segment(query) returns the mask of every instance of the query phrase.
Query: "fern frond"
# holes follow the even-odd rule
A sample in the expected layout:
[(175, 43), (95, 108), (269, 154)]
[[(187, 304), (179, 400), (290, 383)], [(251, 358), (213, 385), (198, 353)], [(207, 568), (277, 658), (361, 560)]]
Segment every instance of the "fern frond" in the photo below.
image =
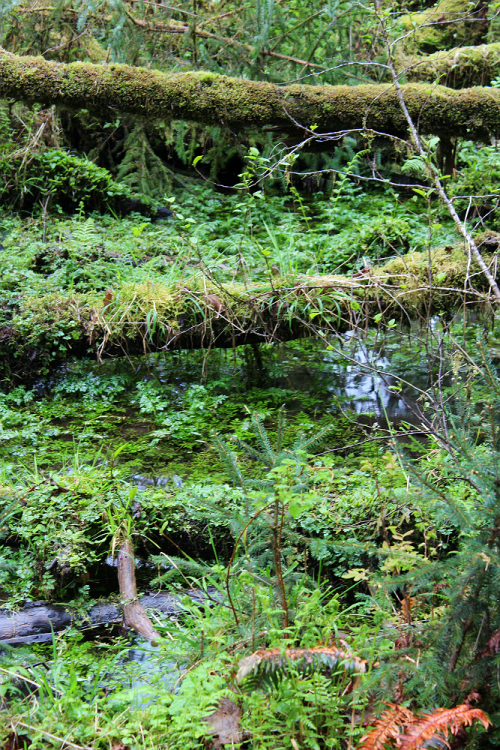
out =
[(72, 232), (74, 239), (80, 244), (86, 246), (92, 246), (98, 244), (100, 239), (98, 234), (95, 230), (95, 223), (93, 218), (89, 217), (88, 219), (75, 227)]
[(391, 740), (398, 742), (400, 735), (400, 731), (401, 727), (408, 727), (415, 721), (415, 717), (412, 711), (404, 707), (387, 702), (388, 709), (384, 710), (380, 718), (374, 722), (374, 728), (367, 734), (362, 737), (360, 743), (359, 750), (383, 750), (385, 745)]
[(267, 679), (274, 682), (285, 674), (291, 662), (297, 664), (302, 671), (321, 671), (325, 669), (331, 669), (341, 666), (346, 673), (356, 673), (360, 674), (366, 672), (366, 661), (345, 650), (335, 647), (320, 646), (308, 649), (293, 648), (284, 650), (278, 648), (266, 650), (258, 650), (241, 661), (236, 677), (238, 684), (250, 676), (252, 687), (257, 687)]
[(404, 174), (409, 174), (415, 176), (421, 176), (425, 175), (426, 171), (425, 164), (423, 160), (418, 156), (414, 156), (409, 159), (405, 161), (401, 168), (401, 172)]
[(408, 727), (407, 733), (400, 738), (400, 750), (417, 750), (433, 739), (441, 739), (440, 735), (447, 739), (449, 733), (456, 735), (463, 726), (471, 726), (474, 720), (480, 721), (486, 730), (491, 723), (483, 710), (472, 708), (467, 704), (463, 704), (450, 709), (439, 709), (431, 713), (425, 714), (414, 723)]

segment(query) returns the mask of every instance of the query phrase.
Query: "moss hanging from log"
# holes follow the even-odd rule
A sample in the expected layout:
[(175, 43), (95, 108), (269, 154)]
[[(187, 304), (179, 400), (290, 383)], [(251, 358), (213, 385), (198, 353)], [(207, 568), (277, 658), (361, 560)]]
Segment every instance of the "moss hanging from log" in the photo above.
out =
[[(296, 123), (306, 126), (316, 123), (319, 131), (335, 131), (365, 127), (395, 135), (407, 135), (407, 123), (403, 116), (393, 87), (384, 85), (336, 86), (318, 86), (296, 85), (281, 87), (268, 83), (232, 78), (209, 73), (183, 73), (168, 75), (155, 71), (121, 65), (97, 65), (79, 62), (68, 64), (52, 63), (40, 57), (21, 57), (0, 51), (0, 96), (5, 98), (88, 109), (104, 114), (116, 109), (151, 118), (183, 119), (208, 124), (223, 124), (233, 129), (274, 125), (290, 130), (296, 128)], [(410, 84), (404, 87), (404, 95), (411, 114), (418, 121), (421, 133), (483, 139), (500, 132), (500, 90), (475, 88), (456, 91), (440, 86)], [(325, 149), (331, 148), (327, 141)]]
[[(271, 283), (250, 286), (231, 284), (216, 286), (209, 281), (165, 286), (158, 284), (125, 284), (105, 295), (52, 294), (40, 297), (28, 296), (21, 298), (10, 320), (0, 327), (0, 354), (6, 375), (10, 372), (10, 379), (30, 379), (46, 374), (57, 364), (73, 356), (100, 358), (124, 355), (140, 355), (161, 350), (229, 347), (260, 342), (283, 341), (341, 331), (365, 323), (380, 312), (385, 318), (401, 318), (455, 310), (461, 303), (474, 304), (487, 299), (488, 286), (480, 270), (471, 265), (471, 284), (466, 282), (467, 257), (462, 245), (454, 248), (448, 247), (433, 252), (430, 266), (427, 252), (408, 254), (358, 277), (333, 276), (280, 278)], [(485, 247), (496, 249), (500, 237), (494, 236)]]

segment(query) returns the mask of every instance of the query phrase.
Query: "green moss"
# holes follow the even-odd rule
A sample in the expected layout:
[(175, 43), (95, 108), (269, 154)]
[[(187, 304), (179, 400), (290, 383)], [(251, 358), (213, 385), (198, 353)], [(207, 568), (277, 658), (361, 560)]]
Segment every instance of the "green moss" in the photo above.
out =
[(495, 77), (500, 76), (500, 43), (491, 44), (468, 47), (456, 47), (447, 51), (440, 51), (425, 57), (413, 55), (408, 57), (402, 56), (399, 60), (400, 67), (407, 69), (407, 78), (412, 81), (432, 81), (439, 80), (442, 84), (456, 89), (479, 84), (487, 87)]
[[(299, 321), (314, 319), (314, 326), (343, 330), (346, 325), (339, 316), (339, 309), (348, 312), (353, 300), (376, 301), (385, 303), (387, 315), (392, 316), (400, 310), (396, 300), (403, 304), (410, 314), (425, 311), (431, 299), (435, 309), (450, 310), (462, 301), (467, 262), (463, 246), (441, 248), (432, 252), (430, 265), (434, 289), (429, 289), (429, 256), (427, 252), (412, 253), (393, 260), (374, 270), (372, 275), (363, 279), (335, 276), (280, 278), (278, 286), (231, 284), (215, 286), (197, 281), (169, 285), (158, 283), (122, 284), (111, 301), (95, 295), (71, 295), (53, 294), (23, 298), (12, 323), (12, 335), (0, 343), (0, 355), (7, 361), (44, 363), (45, 369), (74, 354), (84, 356), (124, 351), (130, 354), (163, 348), (199, 348), (243, 343), (255, 333), (260, 339), (292, 339), (311, 334), (309, 326)], [(475, 279), (475, 288), (487, 294), (488, 286), (480, 274)]]
[(472, 8), (468, 0), (442, 0), (437, 5), (420, 13), (408, 14), (400, 19), (404, 29), (408, 31), (415, 30), (406, 41), (406, 49), (418, 49), (423, 52), (430, 53), (459, 45), (470, 45), (480, 43), (485, 35), (486, 26), (478, 20), (482, 16)]
[[(235, 129), (248, 126), (277, 125), (290, 129), (290, 117), (299, 122), (315, 122), (320, 129), (331, 131), (343, 129), (368, 127), (397, 135), (405, 135), (408, 129), (393, 87), (381, 85), (341, 86), (314, 86), (296, 85), (278, 87), (270, 83), (231, 78), (214, 74), (186, 73), (166, 75), (159, 72), (119, 65), (113, 67), (88, 63), (57, 64), (38, 58), (20, 57), (0, 52), (0, 97), (58, 103), (69, 107), (95, 109), (102, 113), (114, 108), (152, 118), (166, 117), (193, 121), (205, 124), (225, 124)], [(434, 87), (430, 96), (428, 85), (411, 84), (404, 88), (404, 95), (411, 114), (419, 118), (420, 132), (459, 135), (481, 139), (500, 131), (500, 91), (473, 89), (458, 93), (443, 87)]]

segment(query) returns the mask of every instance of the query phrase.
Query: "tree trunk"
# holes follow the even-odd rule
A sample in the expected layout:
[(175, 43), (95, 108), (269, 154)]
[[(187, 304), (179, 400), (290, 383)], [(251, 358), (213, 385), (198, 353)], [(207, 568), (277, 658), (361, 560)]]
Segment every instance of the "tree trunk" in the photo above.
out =
[(159, 636), (158, 632), (155, 630), (142, 604), (138, 599), (135, 572), (135, 559), (132, 545), (130, 540), (126, 539), (123, 543), (118, 554), (117, 563), (119, 589), (122, 602), (123, 616), (123, 621), (125, 626), (131, 628), (148, 640), (155, 641)]
[[(65, 64), (50, 62), (41, 57), (19, 56), (0, 50), (0, 97), (48, 105), (55, 104), (75, 109), (87, 108), (107, 117), (115, 109), (150, 118), (182, 119), (207, 124), (216, 124), (236, 130), (248, 127), (279, 126), (286, 130), (300, 130), (315, 124), (319, 133), (358, 129), (369, 129), (398, 136), (406, 136), (408, 127), (393, 86), (384, 85), (330, 86), (293, 85), (280, 87), (266, 82), (259, 82), (202, 72), (167, 75), (157, 71), (120, 65), (98, 65), (80, 62)], [(418, 121), (421, 133), (483, 139), (500, 132), (500, 90), (475, 88), (456, 91), (440, 86), (430, 87), (424, 84), (407, 84), (403, 91), (410, 114)], [(326, 140), (324, 150), (331, 150), (333, 145)]]

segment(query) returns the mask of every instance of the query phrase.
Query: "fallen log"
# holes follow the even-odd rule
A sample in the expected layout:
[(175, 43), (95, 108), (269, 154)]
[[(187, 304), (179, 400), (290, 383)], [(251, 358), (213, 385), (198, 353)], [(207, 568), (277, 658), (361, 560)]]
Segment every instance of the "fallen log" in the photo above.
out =
[(500, 76), (500, 42), (482, 45), (463, 47), (456, 47), (449, 50), (436, 52), (427, 56), (402, 56), (399, 60), (400, 66), (405, 69), (408, 80), (413, 81), (438, 81), (446, 87), (457, 89), (475, 84), (483, 86), (490, 86), (492, 80)]
[[(0, 645), (5, 644), (15, 646), (30, 643), (50, 642), (53, 638), (53, 633), (57, 635), (73, 625), (83, 631), (102, 626), (119, 625), (122, 621), (122, 609), (119, 602), (114, 603), (107, 601), (94, 605), (84, 617), (73, 608), (41, 601), (25, 603), (20, 610), (0, 609)], [(182, 613), (183, 607), (180, 597), (167, 592), (145, 594), (137, 600), (145, 611), (150, 610), (159, 614), (174, 616)], [(204, 593), (192, 590), (185, 593), (196, 603), (201, 604), (205, 599)]]
[[(277, 126), (289, 131), (301, 132), (315, 123), (318, 132), (338, 132), (355, 130), (374, 131), (401, 137), (407, 137), (408, 128), (394, 86), (385, 84), (324, 86), (298, 85), (278, 86), (268, 82), (234, 78), (206, 72), (192, 72), (169, 74), (143, 68), (114, 64), (96, 64), (81, 62), (67, 64), (50, 62), (41, 57), (16, 56), (0, 48), (0, 97), (47, 105), (55, 104), (72, 109), (85, 109), (115, 116), (117, 110), (152, 119), (177, 119), (201, 123), (221, 125), (234, 131), (250, 127)], [(406, 104), (421, 133), (484, 140), (500, 132), (500, 91), (487, 88), (471, 88), (458, 91), (444, 87), (425, 84), (409, 84), (402, 87)], [(325, 138), (325, 150), (330, 151), (333, 145)]]
[[(94, 358), (100, 361), (106, 357), (131, 356), (182, 349), (230, 348), (246, 344), (286, 341), (344, 331), (368, 324), (371, 319), (405, 319), (456, 310), (462, 304), (473, 305), (488, 300), (489, 285), (475, 263), (467, 264), (467, 255), (461, 245), (433, 251), (430, 258), (427, 252), (409, 254), (353, 276), (297, 276), (251, 285), (233, 283), (216, 285), (208, 280), (165, 285), (160, 283), (124, 284), (106, 295), (62, 293), (21, 297), (10, 321), (0, 327), (0, 356), (5, 378), (29, 381), (48, 374), (55, 366), (71, 357)], [(489, 244), (482, 245), (487, 263), (491, 262), (499, 240), (496, 235)]]

